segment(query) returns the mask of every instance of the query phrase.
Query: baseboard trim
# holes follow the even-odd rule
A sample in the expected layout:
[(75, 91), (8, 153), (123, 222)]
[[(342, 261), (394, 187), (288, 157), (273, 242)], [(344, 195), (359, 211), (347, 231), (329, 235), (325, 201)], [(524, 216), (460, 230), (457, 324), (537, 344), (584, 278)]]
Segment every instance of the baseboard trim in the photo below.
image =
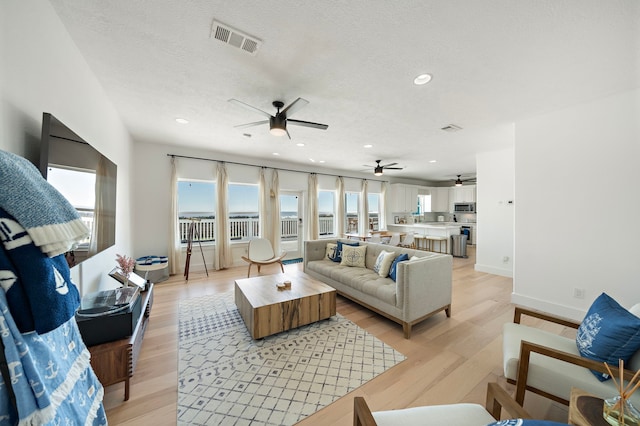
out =
[(517, 305), (545, 312), (551, 313), (555, 315), (571, 319), (577, 321), (583, 321), (586, 311), (559, 304), (553, 303), (543, 300), (515, 293), (512, 293), (511, 298), (511, 302)]
[(476, 271), (488, 273), (501, 276), (509, 277), (513, 277), (513, 270), (511, 269), (497, 268), (493, 266), (479, 264), (477, 263), (473, 266)]

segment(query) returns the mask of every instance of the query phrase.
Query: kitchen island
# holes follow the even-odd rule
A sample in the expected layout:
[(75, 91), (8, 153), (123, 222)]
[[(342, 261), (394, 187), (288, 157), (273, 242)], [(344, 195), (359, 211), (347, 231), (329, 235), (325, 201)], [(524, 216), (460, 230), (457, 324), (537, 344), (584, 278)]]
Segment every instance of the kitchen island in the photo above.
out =
[(440, 237), (446, 237), (447, 241), (447, 253), (451, 255), (451, 236), (460, 234), (461, 223), (446, 222), (440, 223), (437, 222), (433, 223), (419, 223), (410, 225), (406, 224), (389, 224), (387, 227), (390, 232), (398, 232), (411, 233), (420, 235)]

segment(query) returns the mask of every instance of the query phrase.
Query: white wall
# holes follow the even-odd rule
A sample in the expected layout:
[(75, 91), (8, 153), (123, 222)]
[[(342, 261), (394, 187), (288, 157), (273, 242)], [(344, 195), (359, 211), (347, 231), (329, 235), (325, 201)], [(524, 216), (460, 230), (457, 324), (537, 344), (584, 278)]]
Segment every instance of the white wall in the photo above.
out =
[[(592, 302), (603, 290), (627, 308), (640, 301), (639, 277), (640, 273), (640, 228), (633, 218), (640, 210), (638, 175), (640, 156), (640, 89), (521, 121), (516, 123), (515, 140), (516, 200), (514, 289), (513, 302), (581, 319)], [(574, 288), (585, 289), (585, 299), (573, 298)]]
[(0, 149), (21, 155), (38, 165), (43, 112), (50, 112), (79, 135), (118, 165), (116, 246), (72, 269), (72, 278), (84, 293), (102, 288), (113, 287), (118, 283), (106, 275), (115, 265), (115, 253), (131, 254), (130, 233), (131, 228), (130, 201), (130, 150), (131, 142), (121, 120), (49, 3), (37, 0), (0, 2), (0, 100)]
[[(514, 200), (514, 148), (477, 154), (476, 158), (477, 164), (477, 205), (478, 209), (477, 218), (476, 270), (509, 277), (513, 276), (514, 248), (513, 244), (514, 236), (514, 205), (508, 202)], [(513, 130), (510, 137), (513, 138)]]

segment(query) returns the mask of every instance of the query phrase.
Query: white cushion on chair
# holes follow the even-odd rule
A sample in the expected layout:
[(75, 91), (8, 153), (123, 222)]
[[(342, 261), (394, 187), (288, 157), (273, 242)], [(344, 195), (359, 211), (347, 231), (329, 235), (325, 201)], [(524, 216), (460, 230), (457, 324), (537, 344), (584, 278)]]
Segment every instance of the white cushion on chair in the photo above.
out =
[(486, 410), (483, 406), (477, 404), (461, 403), (456, 404), (425, 406), (395, 410), (372, 412), (373, 416), (378, 426), (402, 426), (427, 425), (468, 426), (484, 426), (496, 421)]
[[(527, 384), (538, 389), (543, 390), (551, 394), (569, 400), (571, 387), (576, 387), (591, 393), (602, 398), (608, 398), (617, 394), (612, 379), (601, 383), (588, 369), (535, 353), (531, 353)], [(575, 340), (536, 328), (514, 323), (505, 323), (503, 330), (503, 364), (505, 378), (516, 380), (520, 351), (520, 344), (522, 340), (552, 348), (579, 356)], [(635, 392), (631, 397), (631, 401), (635, 406), (640, 406), (640, 392)]]

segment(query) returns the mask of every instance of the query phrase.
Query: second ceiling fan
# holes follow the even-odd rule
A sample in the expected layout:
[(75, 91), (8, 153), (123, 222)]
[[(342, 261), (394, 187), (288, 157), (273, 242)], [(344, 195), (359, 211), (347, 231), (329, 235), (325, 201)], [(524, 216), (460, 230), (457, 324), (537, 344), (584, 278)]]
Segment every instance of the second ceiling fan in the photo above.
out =
[(328, 129), (328, 125), (306, 121), (292, 119), (288, 118), (310, 102), (300, 97), (284, 108), (284, 103), (281, 101), (273, 101), (272, 104), (277, 110), (276, 114), (272, 115), (260, 109), (245, 103), (236, 99), (229, 99), (228, 101), (235, 104), (249, 109), (267, 117), (269, 119), (235, 126), (237, 128), (245, 128), (269, 123), (270, 129), (270, 133), (276, 136), (280, 136), (287, 135), (291, 140), (291, 137), (287, 129), (287, 123), (324, 130)]

